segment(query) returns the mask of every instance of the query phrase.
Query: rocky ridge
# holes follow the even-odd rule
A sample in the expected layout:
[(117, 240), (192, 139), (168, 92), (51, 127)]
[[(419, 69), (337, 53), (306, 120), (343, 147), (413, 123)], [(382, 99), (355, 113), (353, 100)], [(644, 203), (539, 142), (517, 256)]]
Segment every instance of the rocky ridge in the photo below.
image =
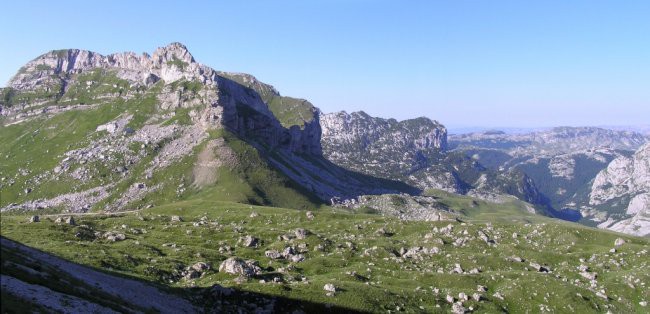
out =
[(447, 129), (441, 124), (426, 118), (420, 118), (401, 121), (372, 117), (363, 112), (346, 113), (339, 112), (320, 116), (323, 135), (321, 140), (324, 156), (336, 164), (351, 170), (383, 178), (396, 179), (423, 190), (430, 189), (444, 190), (454, 193), (467, 194), (486, 199), (496, 199), (503, 194), (511, 194), (529, 202), (540, 203), (536, 189), (531, 180), (521, 173), (513, 172), (509, 173), (490, 170), (477, 162), (461, 154), (447, 151)]
[[(2, 90), (1, 117), (4, 127), (33, 128), (32, 137), (50, 133), (61, 127), (54, 122), (62, 116), (71, 117), (80, 112), (105, 112), (122, 105), (124, 109), (116, 115), (92, 115), (97, 124), (67, 135), (78, 138), (64, 149), (56, 145), (57, 155), (47, 155), (53, 165), (38, 170), (21, 168), (1, 174), (0, 190), (4, 191), (3, 210), (32, 210), (61, 207), (67, 211), (82, 212), (97, 206), (111, 210), (123, 210), (133, 202), (142, 203), (176, 183), (176, 193), (179, 198), (193, 189), (203, 189), (219, 182), (214, 174), (220, 170), (255, 171), (248, 162), (237, 162), (255, 155), (259, 164), (285, 183), (272, 185), (299, 187), (304, 197), (327, 201), (333, 197), (354, 197), (365, 194), (417, 191), (407, 186), (358, 174), (332, 164), (322, 157), (319, 111), (305, 100), (281, 96), (276, 89), (246, 74), (219, 72), (196, 62), (185, 46), (176, 42), (155, 51), (152, 55), (127, 52), (107, 55), (76, 49), (52, 51), (36, 58), (23, 67)], [(175, 182), (159, 183), (155, 178), (177, 166), (189, 157), (194, 158), (204, 146), (208, 146), (194, 170), (195, 177), (189, 182), (182, 177)], [(69, 192), (52, 194), (43, 185), (56, 185), (57, 181), (72, 181)], [(259, 187), (250, 192), (262, 202), (271, 202), (268, 192), (259, 192)], [(18, 155), (29, 143), (19, 143), (11, 147)], [(53, 124), (43, 130), (34, 125), (35, 120)], [(27, 164), (41, 161), (29, 155)], [(236, 151), (231, 145), (247, 147)], [(6, 158), (10, 158), (14, 151), (7, 151)], [(275, 188), (257, 180), (267, 188)], [(40, 147), (30, 146), (37, 153)], [(219, 138), (231, 139), (218, 143)]]

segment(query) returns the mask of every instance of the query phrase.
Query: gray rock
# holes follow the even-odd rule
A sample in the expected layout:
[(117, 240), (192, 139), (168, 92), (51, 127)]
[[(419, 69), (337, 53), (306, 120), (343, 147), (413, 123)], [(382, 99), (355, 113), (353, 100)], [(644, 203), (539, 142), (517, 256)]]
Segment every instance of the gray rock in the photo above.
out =
[(597, 278), (597, 273), (582, 271), (584, 272), (580, 272), (580, 275), (584, 278), (591, 281), (592, 280), (596, 280)]
[(74, 226), (75, 224), (76, 226), (76, 223), (73, 217), (72, 216), (68, 216), (67, 218), (66, 216), (65, 222), (66, 224)]
[(324, 285), (323, 289), (326, 291), (331, 292), (333, 293), (337, 291), (337, 288), (332, 284), (330, 283), (328, 283)]
[(455, 302), (455, 298), (451, 295), (447, 294), (445, 299), (447, 299), (445, 300), (449, 303), (453, 303)]
[(529, 265), (534, 269), (539, 272), (550, 272), (550, 269), (548, 267), (544, 266), (541, 265), (537, 263), (531, 262)]
[(305, 256), (302, 254), (298, 254), (290, 257), (290, 260), (295, 263), (297, 263), (305, 260)]
[(292, 255), (296, 254), (294, 248), (289, 246), (290, 247), (286, 247), (281, 254), (282, 256), (286, 258), (290, 258)]
[(459, 302), (458, 303), (454, 303), (452, 306), (452, 313), (457, 314), (463, 314), (466, 312), (466, 308)]
[(239, 275), (245, 277), (252, 277), (261, 273), (261, 267), (257, 266), (255, 261), (249, 260), (245, 261), (237, 257), (230, 257), (221, 263), (218, 271), (230, 274)]
[(35, 216), (31, 216), (29, 220), (30, 223), (40, 222), (40, 217), (37, 215), (33, 215)]
[(189, 269), (191, 270), (188, 270), (183, 273), (183, 277), (185, 280), (189, 280), (199, 278), (201, 275), (201, 273), (193, 269)]
[(249, 235), (246, 236), (241, 238), (240, 237), (239, 242), (240, 244), (245, 247), (255, 247), (258, 245), (259, 241), (259, 239)]
[(207, 263), (203, 262), (198, 262), (193, 265), (190, 267), (194, 270), (198, 272), (203, 272), (207, 270), (211, 269), (211, 265)]
[(618, 247), (619, 247), (625, 244), (627, 242), (622, 238), (617, 238), (614, 243), (615, 246)]
[(171, 215), (171, 222), (183, 222), (183, 221), (182, 217), (177, 215), (173, 215), (172, 217)]
[(265, 251), (265, 256), (272, 259), (279, 259), (283, 258), (282, 254), (276, 250), (269, 250)]
[(116, 232), (109, 231), (111, 232), (108, 232), (104, 233), (103, 237), (109, 241), (116, 242), (125, 240), (126, 238), (125, 234)]
[(312, 233), (308, 230), (301, 228), (297, 228), (299, 229), (296, 229), (294, 233), (295, 233), (296, 238), (301, 239), (303, 239), (308, 238), (306, 237)]

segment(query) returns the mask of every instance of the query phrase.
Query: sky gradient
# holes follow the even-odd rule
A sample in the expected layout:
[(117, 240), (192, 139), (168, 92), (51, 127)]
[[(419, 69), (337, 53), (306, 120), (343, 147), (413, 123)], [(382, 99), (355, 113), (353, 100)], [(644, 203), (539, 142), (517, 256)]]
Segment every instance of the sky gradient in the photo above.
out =
[(308, 99), (324, 112), (364, 110), (371, 115), (401, 119), (423, 116), (435, 119), (452, 128), (475, 126), (496, 127), (544, 127), (560, 125), (650, 125), (650, 1), (477, 1), (365, 1), (361, 0), (299, 1), (155, 1), (118, 1), (105, 2), (79, 1), (20, 1), (4, 4), (0, 27), (3, 43), (0, 53), (0, 81), (3, 86), (22, 64), (51, 49), (80, 48), (105, 54), (124, 51), (149, 52), (174, 41), (183, 42), (198, 61), (219, 70), (249, 73), (274, 86), (284, 95)]

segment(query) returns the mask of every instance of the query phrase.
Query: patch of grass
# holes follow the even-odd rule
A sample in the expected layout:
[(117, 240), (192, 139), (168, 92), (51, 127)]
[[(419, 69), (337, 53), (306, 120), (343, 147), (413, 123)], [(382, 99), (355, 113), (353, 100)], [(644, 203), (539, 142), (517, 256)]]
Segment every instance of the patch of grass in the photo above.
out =
[(174, 66), (178, 67), (181, 71), (185, 69), (189, 64), (179, 59), (175, 56), (174, 55), (172, 60), (167, 62), (167, 65), (170, 66)]
[(280, 96), (273, 96), (267, 104), (274, 115), (281, 123), (284, 127), (288, 128), (295, 125), (299, 126), (303, 128), (305, 123), (313, 121), (315, 109), (313, 105), (309, 102), (307, 100)]

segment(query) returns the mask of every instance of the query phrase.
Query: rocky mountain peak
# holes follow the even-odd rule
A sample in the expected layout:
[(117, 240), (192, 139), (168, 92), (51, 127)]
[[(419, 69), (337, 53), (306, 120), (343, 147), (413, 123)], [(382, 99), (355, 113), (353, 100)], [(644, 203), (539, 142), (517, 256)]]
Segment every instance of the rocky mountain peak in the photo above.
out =
[(160, 47), (156, 49), (154, 53), (152, 58), (156, 63), (161, 64), (165, 64), (168, 62), (175, 62), (180, 61), (188, 64), (195, 63), (195, 61), (193, 57), (189, 51), (186, 46), (181, 43), (177, 42), (173, 42), (164, 47)]
[(155, 50), (152, 56), (146, 53), (139, 55), (133, 52), (124, 52), (107, 55), (85, 50), (73, 49), (54, 50), (40, 56), (26, 64), (9, 82), (9, 87), (21, 90), (33, 89), (51, 81), (55, 75), (63, 80), (62, 75), (77, 74), (97, 69), (111, 70), (116, 72), (117, 77), (128, 81), (132, 84), (149, 85), (163, 79), (167, 84), (184, 78), (189, 81), (197, 80), (206, 85), (214, 85), (218, 75), (216, 71), (195, 61), (188, 49), (182, 43), (173, 43)]

